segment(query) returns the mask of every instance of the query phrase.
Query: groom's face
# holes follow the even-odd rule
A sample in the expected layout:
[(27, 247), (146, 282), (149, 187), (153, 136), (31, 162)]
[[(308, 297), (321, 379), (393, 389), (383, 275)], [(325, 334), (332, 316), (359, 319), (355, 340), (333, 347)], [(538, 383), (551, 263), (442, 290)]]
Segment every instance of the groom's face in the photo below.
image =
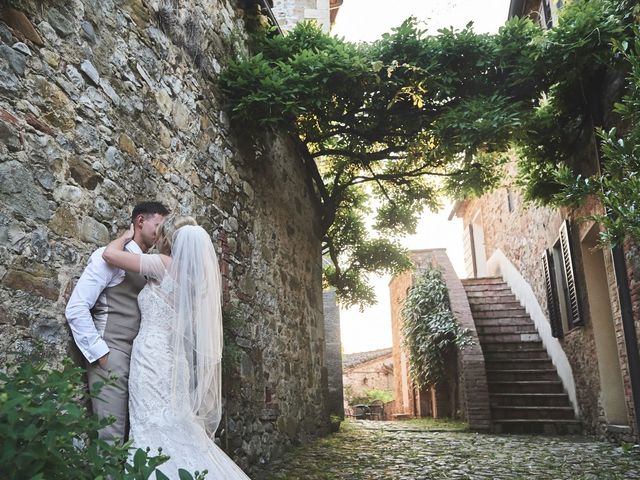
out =
[(150, 249), (155, 244), (157, 228), (162, 222), (164, 220), (164, 216), (157, 214), (149, 214), (145, 215), (138, 217), (140, 247), (146, 250)]

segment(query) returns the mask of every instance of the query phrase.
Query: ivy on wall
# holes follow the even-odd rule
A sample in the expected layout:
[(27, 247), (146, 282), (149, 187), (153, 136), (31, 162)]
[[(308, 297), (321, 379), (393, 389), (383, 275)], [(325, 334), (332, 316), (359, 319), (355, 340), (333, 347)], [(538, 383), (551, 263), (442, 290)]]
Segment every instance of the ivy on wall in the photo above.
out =
[(447, 287), (440, 270), (432, 265), (420, 270), (413, 285), (409, 290), (402, 309), (402, 334), (404, 341), (404, 346), (408, 353), (410, 376), (419, 387), (424, 387), (438, 384), (446, 378), (447, 366), (446, 362), (452, 352), (465, 346), (471, 344), (472, 340), (468, 333), (459, 326), (451, 310)]

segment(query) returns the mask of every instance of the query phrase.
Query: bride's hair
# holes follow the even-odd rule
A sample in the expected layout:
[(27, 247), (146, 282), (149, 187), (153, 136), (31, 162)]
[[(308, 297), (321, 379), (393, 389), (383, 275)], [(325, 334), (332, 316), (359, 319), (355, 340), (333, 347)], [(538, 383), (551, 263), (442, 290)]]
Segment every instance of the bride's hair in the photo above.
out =
[(188, 225), (197, 225), (197, 222), (190, 216), (184, 216), (173, 214), (167, 216), (163, 222), (158, 227), (156, 238), (156, 248), (161, 254), (171, 255), (171, 249), (175, 232), (182, 227)]

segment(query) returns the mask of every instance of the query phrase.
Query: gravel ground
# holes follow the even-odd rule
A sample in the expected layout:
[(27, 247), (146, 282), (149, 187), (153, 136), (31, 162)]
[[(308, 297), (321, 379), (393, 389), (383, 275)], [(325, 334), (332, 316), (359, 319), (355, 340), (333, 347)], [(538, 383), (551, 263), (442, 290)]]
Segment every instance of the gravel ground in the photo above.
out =
[(623, 479), (640, 479), (640, 454), (636, 448), (626, 449), (587, 437), (577, 436), (544, 436), (477, 434), (454, 429), (417, 426), (408, 422), (389, 422), (351, 421), (344, 424), (340, 432), (305, 446), (292, 449), (284, 456), (253, 476), (253, 480), (335, 480), (339, 479), (362, 480), (473, 479), (543, 479), (547, 480), (582, 479), (604, 480)]

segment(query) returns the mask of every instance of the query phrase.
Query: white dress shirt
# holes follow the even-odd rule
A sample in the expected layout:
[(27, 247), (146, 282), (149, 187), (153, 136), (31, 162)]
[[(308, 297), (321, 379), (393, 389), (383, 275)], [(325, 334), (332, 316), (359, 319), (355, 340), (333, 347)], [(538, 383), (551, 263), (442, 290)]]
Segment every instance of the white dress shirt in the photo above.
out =
[[(75, 343), (87, 360), (91, 363), (106, 355), (110, 350), (102, 337), (104, 331), (104, 325), (99, 328), (94, 321), (91, 311), (105, 288), (116, 286), (123, 281), (126, 272), (105, 262), (102, 255), (106, 247), (101, 247), (92, 254), (86, 267), (78, 281), (73, 291), (65, 310), (65, 314), (71, 329)], [(141, 248), (132, 240), (124, 247), (128, 252), (142, 254)]]

